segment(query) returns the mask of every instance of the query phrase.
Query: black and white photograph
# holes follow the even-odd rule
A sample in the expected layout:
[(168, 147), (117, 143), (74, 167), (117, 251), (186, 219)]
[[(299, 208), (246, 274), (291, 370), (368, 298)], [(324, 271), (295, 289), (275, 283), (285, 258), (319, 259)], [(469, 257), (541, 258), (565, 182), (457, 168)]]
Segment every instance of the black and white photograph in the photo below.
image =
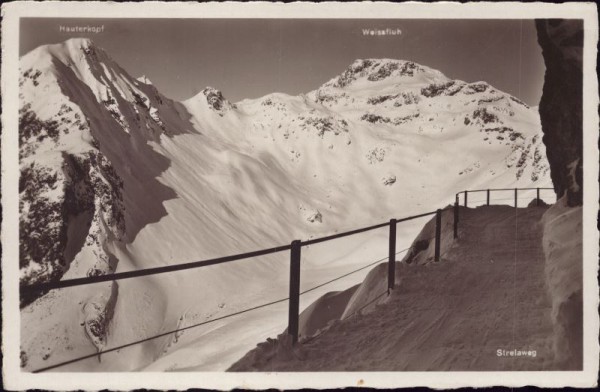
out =
[(598, 370), (598, 233), (595, 223), (598, 207), (598, 85), (595, 70), (598, 36), (596, 5), (590, 3), (526, 4), (259, 3), (187, 4), (124, 4), (25, 2), (2, 7), (2, 170), (3, 372), (13, 387), (46, 389), (232, 387), (446, 386), (505, 385), (594, 386)]

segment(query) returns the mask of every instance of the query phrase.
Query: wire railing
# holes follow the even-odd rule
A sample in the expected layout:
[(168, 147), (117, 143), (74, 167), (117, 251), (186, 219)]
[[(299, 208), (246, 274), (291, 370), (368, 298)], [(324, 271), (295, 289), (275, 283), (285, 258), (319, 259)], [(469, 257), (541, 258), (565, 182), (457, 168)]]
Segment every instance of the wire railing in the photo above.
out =
[[(256, 306), (252, 307), (233, 313), (202, 322), (161, 333), (135, 341), (113, 347), (109, 349), (105, 349), (91, 354), (85, 355), (35, 370), (33, 373), (43, 372), (95, 357), (99, 357), (105, 354), (116, 351), (153, 340), (159, 338), (174, 334), (202, 326), (233, 317), (238, 315), (257, 310), (288, 301), (290, 297), (286, 297)], [(334, 282), (366, 269), (387, 260), (386, 256), (354, 270), (300, 292), (300, 296), (316, 290)], [(409, 250), (413, 247), (409, 247), (397, 252), (399, 254)]]
[[(298, 343), (299, 303), (300, 296), (308, 293), (382, 262), (388, 261), (388, 283), (387, 290), (375, 299), (380, 298), (395, 287), (395, 273), (396, 255), (411, 250), (414, 245), (396, 252), (396, 225), (400, 223), (429, 216), (436, 215), (435, 224), (435, 236), (430, 239), (435, 239), (433, 261), (440, 261), (441, 227), (442, 212), (452, 208), (454, 212), (454, 238), (458, 238), (459, 208), (459, 195), (464, 194), (464, 206), (467, 207), (469, 193), (480, 192), (487, 192), (487, 204), (490, 204), (490, 192), (511, 190), (515, 192), (515, 207), (517, 207), (517, 197), (518, 189), (490, 189), (486, 190), (463, 191), (456, 194), (455, 205), (433, 211), (397, 219), (392, 219), (387, 222), (304, 241), (296, 240), (290, 244), (239, 254), (192, 262), (111, 274), (24, 285), (20, 285), (21, 296), (37, 296), (42, 295), (52, 290), (146, 276), (198, 268), (257, 257), (290, 250), (290, 293), (288, 297), (283, 298), (199, 323), (165, 332), (124, 344), (34, 370), (31, 372), (36, 373), (47, 371), (136, 345), (162, 337), (205, 325), (287, 301), (289, 301), (287, 333), (291, 335), (293, 344)], [(389, 227), (389, 243), (388, 256), (379, 259), (359, 268), (300, 292), (300, 273), (301, 247), (312, 245), (378, 229)], [(540, 191), (553, 188), (522, 188), (521, 190), (537, 190), (537, 199), (539, 205), (540, 197)], [(371, 303), (368, 303), (353, 313), (358, 312)]]
[[(487, 189), (467, 190), (456, 193), (455, 198), (455, 203), (458, 205), (461, 193), (464, 197), (462, 198), (464, 207), (468, 207), (469, 194), (486, 192), (486, 198), (485, 200), (487, 205), (491, 205), (491, 201), (506, 201), (513, 200), (515, 204), (513, 205), (518, 208), (518, 191), (536, 191), (535, 199), (539, 205), (542, 199), (540, 198), (541, 191), (545, 191), (550, 190), (554, 191), (554, 188), (542, 187), (537, 188), (493, 188)], [(492, 200), (490, 195), (494, 192), (508, 192), (506, 191), (514, 192), (514, 198), (507, 198)]]
[(162, 337), (174, 334), (226, 319), (245, 313), (287, 301), (290, 298), (284, 298), (273, 301), (249, 308), (230, 314), (206, 321), (155, 335), (142, 339), (103, 350), (90, 354), (78, 357), (70, 360), (64, 361), (45, 367), (34, 370), (32, 373), (38, 373), (54, 369), (95, 357), (99, 357), (105, 354), (116, 351), (153, 340)]

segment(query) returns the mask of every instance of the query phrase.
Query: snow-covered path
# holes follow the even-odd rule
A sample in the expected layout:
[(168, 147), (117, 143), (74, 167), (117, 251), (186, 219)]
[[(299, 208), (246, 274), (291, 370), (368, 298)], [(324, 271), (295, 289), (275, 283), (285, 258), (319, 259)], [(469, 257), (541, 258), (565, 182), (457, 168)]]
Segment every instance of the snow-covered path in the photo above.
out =
[[(334, 324), (323, 334), (294, 348), (291, 354), (277, 343), (263, 345), (233, 366), (234, 371), (258, 370), (263, 371), (360, 371), (535, 370), (553, 369), (551, 305), (544, 283), (544, 256), (542, 246), (542, 229), (539, 222), (547, 207), (516, 208), (505, 206), (492, 206), (473, 209), (461, 208), (460, 239), (443, 252), (441, 262), (422, 264), (397, 263), (397, 287), (390, 298), (370, 312)], [(535, 351), (535, 356), (506, 356), (510, 350)], [(500, 356), (498, 350), (504, 350)]]

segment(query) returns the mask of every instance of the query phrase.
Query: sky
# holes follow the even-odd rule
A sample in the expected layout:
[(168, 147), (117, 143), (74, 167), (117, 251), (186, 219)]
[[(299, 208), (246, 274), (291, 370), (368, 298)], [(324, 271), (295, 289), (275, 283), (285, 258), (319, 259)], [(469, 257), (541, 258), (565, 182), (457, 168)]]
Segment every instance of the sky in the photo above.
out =
[[(533, 106), (538, 105), (541, 96), (545, 69), (533, 20), (463, 19), (183, 19), (115, 18), (110, 19), (50, 18), (22, 18), (20, 28), (20, 55), (24, 54), (40, 45), (60, 42), (75, 37), (89, 37), (134, 77), (146, 75), (163, 94), (175, 100), (189, 99), (208, 85), (221, 90), (226, 98), (233, 102), (248, 98), (258, 98), (275, 91), (295, 95), (312, 91), (340, 73), (355, 60), (361, 58), (387, 58), (409, 60), (438, 70), (451, 78), (468, 82), (485, 81)], [(99, 33), (72, 33), (60, 31), (60, 26), (104, 26)], [(397, 35), (363, 35), (363, 29), (388, 29), (402, 32)]]

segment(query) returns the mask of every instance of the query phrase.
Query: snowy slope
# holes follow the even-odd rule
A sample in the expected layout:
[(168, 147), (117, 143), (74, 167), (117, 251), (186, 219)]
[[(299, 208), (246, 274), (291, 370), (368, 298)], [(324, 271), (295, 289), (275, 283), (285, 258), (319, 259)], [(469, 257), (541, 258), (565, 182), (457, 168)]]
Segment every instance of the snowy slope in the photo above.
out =
[[(255, 250), (434, 209), (452, 201), (454, 192), (475, 187), (549, 185), (548, 171), (537, 112), (488, 84), (451, 81), (438, 71), (409, 62), (394, 60), (357, 60), (346, 71), (312, 92), (297, 97), (279, 93), (231, 104), (217, 89), (207, 88), (181, 104), (162, 95), (146, 77), (133, 78), (90, 40), (77, 39), (35, 49), (21, 59), (22, 82), (21, 89), (21, 281), (32, 282), (153, 267)], [(25, 303), (22, 313), (22, 351), (27, 370), (213, 318), (287, 295), (288, 254), (281, 254), (178, 273), (56, 291)], [(65, 367), (72, 370), (176, 369), (181, 368), (224, 369), (258, 341), (280, 330), (286, 319), (284, 304), (256, 315), (251, 314), (155, 340), (118, 352)], [(386, 252), (386, 230), (303, 249), (303, 288), (337, 276)], [(399, 229), (399, 242), (408, 244), (415, 237), (420, 221)], [(361, 281), (365, 274), (359, 274), (332, 287), (342, 290)], [(324, 292), (315, 291), (302, 300), (305, 307)]]

